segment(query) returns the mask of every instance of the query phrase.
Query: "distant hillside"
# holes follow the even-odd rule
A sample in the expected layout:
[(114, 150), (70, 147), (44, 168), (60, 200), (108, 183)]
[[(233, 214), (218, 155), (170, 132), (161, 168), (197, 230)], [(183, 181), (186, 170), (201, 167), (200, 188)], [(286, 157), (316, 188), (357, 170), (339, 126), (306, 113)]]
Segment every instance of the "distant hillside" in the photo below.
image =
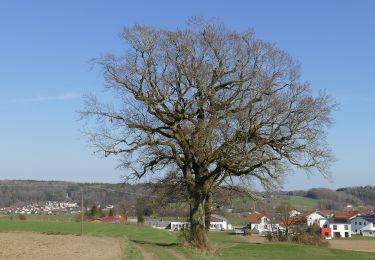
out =
[(316, 209), (317, 208), (319, 204), (319, 200), (311, 198), (299, 196), (287, 196), (284, 200), (290, 202), (293, 207), (294, 208), (306, 210)]
[(0, 207), (5, 207), (33, 202), (54, 201), (70, 201), (81, 202), (81, 188), (83, 188), (84, 194), (84, 204), (89, 205), (96, 203), (103, 205), (110, 204), (119, 204), (133, 202), (141, 195), (148, 194), (149, 189), (147, 184), (132, 185), (128, 184), (87, 183), (80, 183), (57, 181), (45, 181), (23, 180), (2, 180), (0, 183)]
[(337, 190), (338, 193), (351, 195), (359, 200), (365, 205), (375, 206), (375, 187), (369, 186), (365, 186), (363, 187), (353, 187), (341, 188)]
[(324, 188), (315, 188), (311, 189), (306, 193), (305, 197), (318, 200), (320, 208), (333, 209), (342, 209), (349, 205), (353, 206), (355, 208), (375, 208), (375, 187), (366, 186), (364, 187), (352, 187), (342, 188), (335, 190)]
[[(89, 206), (95, 203), (102, 205), (112, 204), (125, 206), (127, 208), (134, 208), (138, 204), (141, 198), (146, 203), (148, 212), (159, 212), (167, 215), (174, 214), (185, 214), (187, 209), (186, 205), (181, 205), (180, 200), (173, 195), (169, 198), (163, 198), (164, 201), (169, 202), (169, 207), (161, 207), (161, 204), (152, 197), (152, 204), (150, 197), (152, 195), (153, 185), (144, 183), (134, 185), (121, 183), (119, 184), (97, 183), (81, 183), (56, 181), (12, 180), (0, 180), (0, 207), (4, 207), (22, 205), (26, 203), (52, 201), (73, 201), (80, 204), (81, 198), (81, 188), (83, 188), (84, 194), (84, 205)], [(348, 187), (335, 190), (323, 188), (315, 188), (305, 191), (301, 190), (297, 191), (286, 191), (274, 192), (271, 196), (261, 193), (257, 195), (264, 198), (255, 202), (247, 197), (236, 197), (229, 200), (227, 194), (221, 193), (214, 196), (214, 206), (226, 213), (229, 209), (232, 212), (247, 212), (254, 208), (261, 211), (271, 207), (276, 207), (281, 201), (289, 201), (295, 209), (310, 210), (319, 208), (324, 209), (345, 209), (349, 203), (354, 208), (375, 208), (375, 187), (367, 186), (364, 187)], [(179, 207), (180, 213), (175, 212)]]

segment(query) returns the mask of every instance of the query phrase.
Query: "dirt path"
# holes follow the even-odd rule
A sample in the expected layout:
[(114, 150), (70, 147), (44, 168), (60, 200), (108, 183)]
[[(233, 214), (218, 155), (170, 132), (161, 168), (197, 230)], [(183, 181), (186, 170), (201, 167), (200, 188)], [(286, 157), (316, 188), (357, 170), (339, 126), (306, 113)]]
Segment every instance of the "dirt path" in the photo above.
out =
[(141, 253), (143, 258), (143, 260), (152, 260), (156, 259), (154, 254), (145, 250), (144, 247), (139, 244), (136, 244), (136, 246)]
[(371, 252), (375, 252), (375, 240), (331, 240), (329, 241), (331, 249), (332, 248), (348, 250), (359, 251)]
[(262, 244), (266, 242), (267, 242), (266, 238), (262, 236), (252, 235), (254, 236), (238, 236), (238, 239), (245, 240), (246, 242), (258, 244)]
[(48, 260), (53, 259), (70, 260), (74, 259), (91, 260), (107, 259), (110, 260), (121, 259), (124, 253), (121, 248), (122, 240), (117, 238), (65, 235), (51, 235), (32, 233), (0, 233), (0, 259), (7, 259), (11, 260), (15, 259), (20, 260), (33, 259)]
[(171, 255), (175, 257), (176, 259), (181, 260), (187, 260), (187, 258), (178, 252), (174, 249), (173, 248), (169, 248), (165, 250)]

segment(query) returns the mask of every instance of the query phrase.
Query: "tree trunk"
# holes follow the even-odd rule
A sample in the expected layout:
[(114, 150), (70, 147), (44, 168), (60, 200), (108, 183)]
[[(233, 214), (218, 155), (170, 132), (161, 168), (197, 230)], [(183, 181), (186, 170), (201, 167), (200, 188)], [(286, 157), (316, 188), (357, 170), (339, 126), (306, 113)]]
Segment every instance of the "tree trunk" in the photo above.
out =
[(190, 213), (191, 218), (190, 221), (191, 226), (189, 239), (192, 244), (197, 247), (202, 248), (206, 248), (208, 245), (208, 241), (207, 234), (205, 226), (205, 204), (206, 196), (201, 194), (192, 194), (191, 197), (191, 205), (192, 205)]
[(206, 232), (208, 232), (210, 228), (210, 224), (211, 210), (211, 205), (212, 207), (211, 201), (211, 197), (209, 193), (206, 198), (204, 206), (205, 214), (205, 226)]

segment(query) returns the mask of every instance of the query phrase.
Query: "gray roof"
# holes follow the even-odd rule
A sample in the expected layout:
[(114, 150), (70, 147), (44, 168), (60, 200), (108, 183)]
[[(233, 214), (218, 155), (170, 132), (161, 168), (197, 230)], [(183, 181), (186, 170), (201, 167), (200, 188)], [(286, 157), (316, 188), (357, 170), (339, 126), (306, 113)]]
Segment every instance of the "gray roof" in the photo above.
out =
[(227, 219), (225, 217), (215, 214), (211, 214), (211, 217), (215, 218), (223, 222), (227, 222)]

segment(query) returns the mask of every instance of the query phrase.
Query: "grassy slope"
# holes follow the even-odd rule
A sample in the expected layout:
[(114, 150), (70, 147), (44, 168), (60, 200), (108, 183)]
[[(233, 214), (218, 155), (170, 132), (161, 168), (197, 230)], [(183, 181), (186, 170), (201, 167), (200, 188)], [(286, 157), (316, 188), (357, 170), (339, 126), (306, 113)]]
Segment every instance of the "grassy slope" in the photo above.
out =
[[(213, 232), (209, 234), (210, 240), (217, 248), (220, 248), (220, 257), (213, 257), (223, 259), (316, 259), (320, 258), (329, 259), (375, 259), (375, 254), (338, 250), (326, 248), (288, 244), (252, 244), (242, 237), (231, 235), (221, 232)], [(137, 245), (152, 253), (159, 259), (163, 260), (176, 259), (173, 255), (167, 252), (166, 248), (174, 250), (184, 255), (189, 259), (207, 259), (209, 258), (196, 251), (178, 246), (178, 238), (176, 233), (139, 226), (128, 225), (94, 224), (88, 223), (84, 223), (84, 235), (126, 236), (128, 242), (126, 248), (127, 255), (125, 259), (141, 259), (140, 253), (137, 249)], [(64, 233), (78, 234), (80, 231), (80, 223), (68, 222), (57, 222), (25, 221), (2, 219), (0, 222), (0, 232), (18, 231), (39, 232)]]
[(304, 197), (298, 196), (289, 196), (283, 201), (289, 201), (292, 205), (294, 208), (301, 209), (309, 210), (316, 209), (316, 208), (318, 204), (318, 200)]

